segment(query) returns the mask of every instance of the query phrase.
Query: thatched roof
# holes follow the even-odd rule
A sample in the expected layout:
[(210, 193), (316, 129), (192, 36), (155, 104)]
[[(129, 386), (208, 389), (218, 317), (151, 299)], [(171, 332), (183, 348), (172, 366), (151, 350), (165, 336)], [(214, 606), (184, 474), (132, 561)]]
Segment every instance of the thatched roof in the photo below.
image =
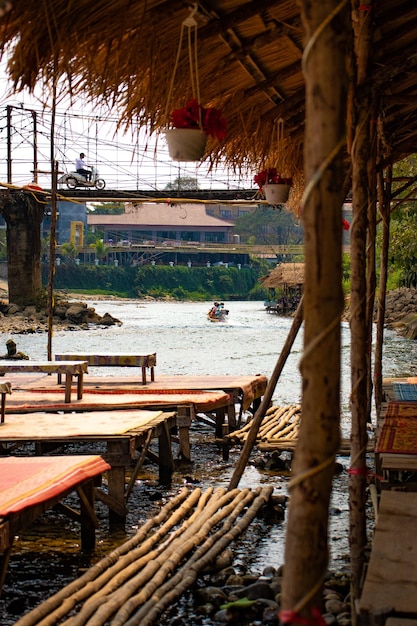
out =
[[(154, 131), (166, 127), (171, 109), (184, 105), (184, 98), (192, 96), (186, 37), (179, 53), (174, 87), (170, 85), (179, 46), (181, 26), (190, 13), (190, 3), (182, 0), (102, 0), (94, 3), (84, 0), (72, 3), (67, 0), (10, 0), (11, 9), (0, 17), (0, 39), (3, 53), (9, 52), (9, 74), (17, 89), (27, 87), (32, 90), (43, 82), (47, 101), (51, 101), (51, 88), (56, 77), (66, 77), (65, 85), (61, 83), (61, 92), (77, 97), (80, 93), (119, 114), (121, 125), (148, 124)], [(304, 134), (305, 94), (302, 61), (304, 34), (297, 0), (205, 0), (199, 2), (195, 17), (198, 27), (198, 72), (202, 105), (220, 106), (228, 122), (228, 132), (225, 142), (211, 142), (207, 155), (216, 160), (226, 158), (229, 164), (252, 168), (268, 159), (279, 165), (283, 175), (296, 174), (302, 169), (302, 147)], [(417, 111), (415, 105), (417, 86), (417, 3), (409, 0), (378, 0), (378, 3), (361, 6), (352, 11), (352, 20), (357, 20), (359, 11), (368, 11), (376, 26), (369, 56), (370, 72), (369, 84), (378, 95), (377, 112), (383, 124), (382, 132), (389, 160), (394, 161), (415, 151), (417, 143)], [(278, 141), (279, 120), (283, 121), (284, 140)]]
[(281, 263), (274, 268), (267, 276), (261, 279), (262, 285), (266, 288), (273, 288), (287, 286), (295, 287), (304, 283), (304, 263)]

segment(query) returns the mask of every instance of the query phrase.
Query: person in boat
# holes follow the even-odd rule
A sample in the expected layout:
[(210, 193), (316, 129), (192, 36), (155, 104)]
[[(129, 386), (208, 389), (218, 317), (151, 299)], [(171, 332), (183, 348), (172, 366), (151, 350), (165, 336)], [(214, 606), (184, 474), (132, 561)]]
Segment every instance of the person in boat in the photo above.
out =
[(218, 310), (219, 306), (219, 302), (215, 301), (212, 307), (209, 311), (208, 316), (211, 318), (215, 318), (217, 315)]
[(224, 308), (224, 303), (222, 302), (220, 302), (217, 312), (217, 316), (221, 316), (228, 315), (229, 311)]

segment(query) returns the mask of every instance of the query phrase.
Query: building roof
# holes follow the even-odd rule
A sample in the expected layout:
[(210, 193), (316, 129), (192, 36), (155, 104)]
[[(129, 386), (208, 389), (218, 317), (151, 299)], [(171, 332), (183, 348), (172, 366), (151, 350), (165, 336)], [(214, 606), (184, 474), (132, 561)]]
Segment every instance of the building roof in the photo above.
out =
[(180, 227), (216, 228), (226, 230), (232, 228), (234, 224), (228, 221), (217, 218), (207, 214), (204, 204), (176, 204), (172, 206), (166, 203), (128, 203), (124, 214), (116, 215), (90, 213), (88, 216), (88, 225), (106, 225), (115, 227), (119, 226), (122, 228), (133, 227), (139, 229), (148, 228), (182, 228)]
[(269, 288), (274, 288), (286, 285), (289, 286), (293, 286), (302, 285), (304, 282), (304, 263), (281, 263), (274, 268), (267, 276), (260, 279), (264, 287)]

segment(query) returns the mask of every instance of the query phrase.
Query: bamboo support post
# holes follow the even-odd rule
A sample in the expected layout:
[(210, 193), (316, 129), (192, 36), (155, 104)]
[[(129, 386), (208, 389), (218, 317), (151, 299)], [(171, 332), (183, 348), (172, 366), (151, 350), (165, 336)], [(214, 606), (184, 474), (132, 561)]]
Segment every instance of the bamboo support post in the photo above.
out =
[(272, 396), (295, 339), (302, 324), (303, 318), (303, 297), (302, 297), (297, 308), (290, 331), (268, 384), (260, 405), (251, 423), (251, 428), (247, 440), (246, 440), (228, 488), (233, 489), (238, 485), (249, 458), (254, 445), (255, 445), (258, 431), (266, 412), (271, 402)]

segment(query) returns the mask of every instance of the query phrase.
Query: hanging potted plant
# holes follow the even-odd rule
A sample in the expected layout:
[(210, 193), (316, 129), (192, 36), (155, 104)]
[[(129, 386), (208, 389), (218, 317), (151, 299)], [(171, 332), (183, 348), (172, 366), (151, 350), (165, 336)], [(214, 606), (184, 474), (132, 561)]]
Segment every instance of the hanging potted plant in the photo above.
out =
[(171, 112), (170, 121), (171, 128), (165, 130), (165, 135), (167, 142), (170, 156), (173, 160), (180, 161), (199, 161), (202, 157), (204, 153), (208, 136), (211, 136), (221, 140), (226, 136), (226, 121), (220, 110), (213, 107), (204, 107), (194, 98), (192, 98), (182, 107)]
[(290, 188), (293, 184), (293, 181), (291, 177), (284, 177), (280, 175), (275, 167), (267, 168), (259, 172), (254, 178), (254, 182), (258, 185), (261, 192), (263, 192), (268, 203), (272, 205), (285, 204), (288, 200)]

